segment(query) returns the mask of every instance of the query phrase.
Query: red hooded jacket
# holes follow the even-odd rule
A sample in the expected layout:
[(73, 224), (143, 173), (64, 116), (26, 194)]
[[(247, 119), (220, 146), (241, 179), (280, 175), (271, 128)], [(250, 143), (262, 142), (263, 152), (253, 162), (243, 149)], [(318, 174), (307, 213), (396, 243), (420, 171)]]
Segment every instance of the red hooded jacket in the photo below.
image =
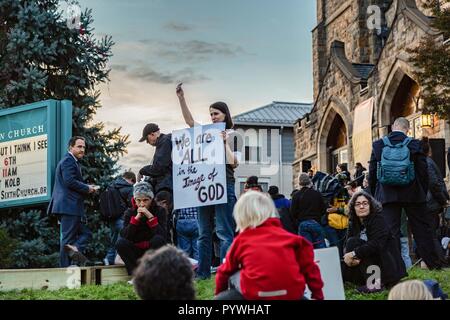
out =
[(319, 268), (314, 261), (313, 246), (303, 237), (295, 235), (284, 230), (279, 218), (270, 218), (258, 227), (245, 229), (235, 238), (227, 254), (225, 262), (219, 268), (216, 277), (216, 294), (228, 289), (228, 278), (240, 270), (240, 284), (243, 296), (248, 300), (298, 300), (303, 298), (306, 283), (312, 293), (312, 299), (323, 300), (323, 284)]

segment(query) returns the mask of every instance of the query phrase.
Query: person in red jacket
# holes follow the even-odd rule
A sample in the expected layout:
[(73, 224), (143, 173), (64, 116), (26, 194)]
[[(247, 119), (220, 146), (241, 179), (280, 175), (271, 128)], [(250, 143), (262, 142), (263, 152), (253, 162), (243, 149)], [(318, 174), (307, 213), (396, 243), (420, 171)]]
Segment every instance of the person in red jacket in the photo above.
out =
[(225, 261), (219, 268), (216, 277), (215, 300), (236, 300), (240, 299), (253, 300), (298, 300), (303, 299), (306, 284), (311, 291), (313, 299), (323, 300), (323, 284), (319, 268), (315, 262), (313, 248), (309, 241), (300, 236), (288, 232), (283, 229), (272, 199), (264, 193), (253, 191), (247, 191), (237, 202), (233, 213), (237, 226), (238, 235), (234, 240), (226, 256)]

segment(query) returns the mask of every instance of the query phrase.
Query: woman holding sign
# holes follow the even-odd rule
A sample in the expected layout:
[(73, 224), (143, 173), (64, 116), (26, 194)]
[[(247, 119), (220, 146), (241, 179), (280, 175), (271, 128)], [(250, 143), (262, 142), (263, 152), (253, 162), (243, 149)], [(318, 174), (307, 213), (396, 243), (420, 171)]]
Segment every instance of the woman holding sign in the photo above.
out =
[[(216, 205), (200, 207), (198, 215), (199, 227), (199, 238), (198, 242), (199, 260), (199, 265), (197, 271), (197, 278), (204, 279), (210, 278), (211, 273), (212, 249), (212, 235), (215, 220), (216, 233), (220, 241), (220, 260), (222, 262), (233, 240), (236, 225), (232, 215), (234, 206), (236, 202), (235, 187), (234, 169), (238, 166), (238, 161), (229, 144), (229, 134), (234, 125), (227, 105), (223, 102), (214, 102), (209, 109), (212, 123), (225, 123), (226, 130), (222, 133), (227, 162), (226, 167), (227, 193), (227, 203)], [(190, 127), (198, 125), (194, 120), (185, 100), (183, 90), (180, 83), (176, 90), (185, 122)]]

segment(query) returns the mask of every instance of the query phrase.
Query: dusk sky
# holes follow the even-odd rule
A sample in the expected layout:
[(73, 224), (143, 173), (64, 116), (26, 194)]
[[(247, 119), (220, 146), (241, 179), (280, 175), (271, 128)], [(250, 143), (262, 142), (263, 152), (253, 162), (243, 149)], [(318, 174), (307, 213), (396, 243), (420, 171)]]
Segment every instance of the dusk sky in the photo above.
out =
[(99, 36), (111, 35), (116, 44), (112, 50), (114, 55), (109, 63), (112, 68), (110, 76), (111, 82), (100, 87), (102, 107), (94, 120), (105, 122), (108, 128), (122, 126), (122, 134), (130, 134), (131, 143), (128, 148), (128, 154), (119, 163), (124, 167), (137, 171), (151, 160), (154, 147), (138, 142), (145, 124), (151, 122), (158, 123), (163, 133), (186, 127), (183, 119), (175, 92), (176, 84), (183, 81), (186, 99), (195, 119), (201, 123), (210, 124), (208, 106), (218, 100), (226, 102), (229, 106), (233, 116), (275, 101), (300, 102), (312, 102), (312, 47), (311, 32), (316, 22), (316, 1), (311, 0), (138, 0), (79, 0), (82, 8), (93, 8), (95, 33)]

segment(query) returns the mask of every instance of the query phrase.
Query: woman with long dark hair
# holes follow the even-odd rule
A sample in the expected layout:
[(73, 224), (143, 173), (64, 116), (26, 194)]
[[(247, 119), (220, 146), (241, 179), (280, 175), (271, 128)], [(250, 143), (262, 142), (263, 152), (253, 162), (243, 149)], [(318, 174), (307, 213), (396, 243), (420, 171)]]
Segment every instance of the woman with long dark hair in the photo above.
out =
[[(214, 230), (214, 222), (216, 234), (220, 240), (220, 261), (222, 262), (233, 240), (236, 226), (232, 213), (236, 202), (234, 170), (238, 165), (238, 161), (236, 156), (229, 144), (230, 130), (234, 128), (230, 112), (226, 103), (222, 102), (215, 102), (209, 108), (210, 115), (212, 123), (219, 123), (224, 122), (226, 130), (222, 134), (224, 141), (226, 160), (227, 203), (217, 205), (200, 207), (198, 215), (199, 227), (199, 238), (198, 242), (199, 260), (199, 265), (197, 271), (197, 277), (200, 279), (206, 279), (210, 277), (211, 273), (210, 269), (212, 260), (212, 234)], [(180, 84), (176, 90), (183, 116), (186, 123), (189, 127), (194, 127), (196, 124), (188, 107), (184, 97), (184, 92)]]
[[(348, 237), (345, 246), (345, 250), (344, 261), (342, 265), (342, 269), (344, 281), (348, 281), (363, 286), (357, 290), (367, 293), (379, 291), (384, 286), (389, 287), (394, 285), (402, 278), (407, 275), (405, 266), (401, 257), (399, 244), (390, 232), (388, 227), (381, 213), (382, 209), (382, 205), (370, 195), (364, 191), (360, 191), (353, 196), (349, 203), (349, 221)], [(377, 278), (377, 271), (380, 273)]]

